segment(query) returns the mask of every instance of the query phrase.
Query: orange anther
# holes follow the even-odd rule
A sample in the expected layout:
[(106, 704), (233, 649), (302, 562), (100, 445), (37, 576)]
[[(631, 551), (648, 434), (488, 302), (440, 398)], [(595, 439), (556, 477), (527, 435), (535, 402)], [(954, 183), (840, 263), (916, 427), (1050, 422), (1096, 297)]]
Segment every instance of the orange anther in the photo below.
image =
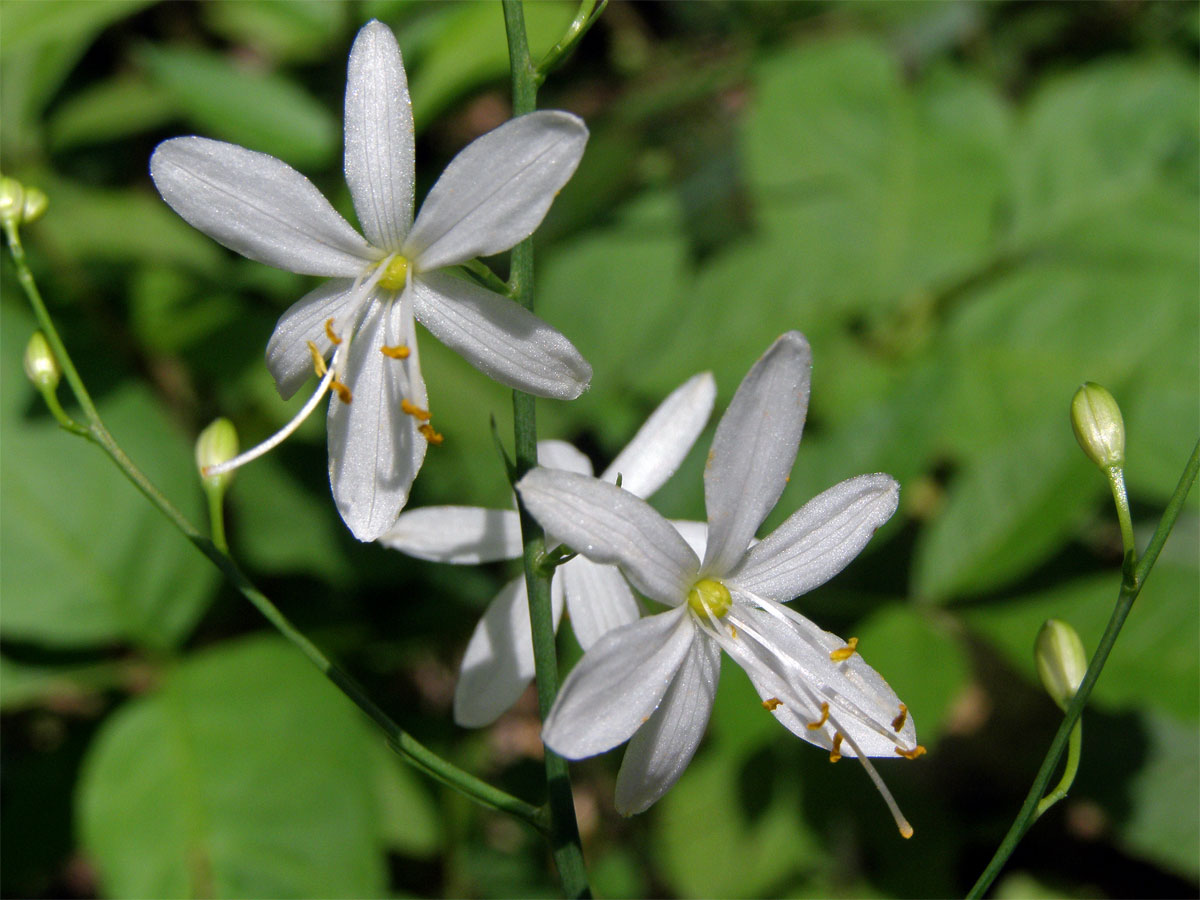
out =
[(327, 371), (326, 363), (320, 351), (314, 342), (308, 340), (307, 346), (313, 359), (314, 368), (318, 377), (324, 377)]
[(416, 406), (406, 399), (401, 399), (401, 411), (406, 414), (412, 416), (422, 422), (428, 422), (432, 416), (429, 411)]
[(830, 653), (830, 659), (835, 662), (841, 662), (850, 658), (856, 651), (858, 641), (858, 637), (851, 637), (845, 646)]
[(408, 358), (411, 352), (409, 348), (405, 345), (389, 346), (385, 345), (380, 348), (382, 353), (386, 356), (392, 359), (401, 360)]
[(906, 751), (899, 747), (895, 748), (895, 752), (899, 755), (910, 760), (914, 760), (923, 755), (927, 752), (925, 747), (918, 744), (914, 749)]
[(829, 706), (828, 702), (821, 702), (821, 715), (820, 720), (806, 724), (807, 729), (816, 731), (823, 727), (828, 720), (829, 716)]
[(431, 445), (441, 445), (444, 440), (444, 436), (434, 430), (432, 426), (428, 424), (423, 424), (417, 429), (426, 439)]
[(833, 740), (832, 749), (830, 755), (830, 762), (835, 763), (842, 758), (840, 747), (845, 736), (840, 732), (836, 732)]
[(340, 400), (347, 405), (351, 403), (353, 398), (352, 393), (348, 387), (335, 378), (330, 382), (330, 386), (337, 394)]
[(334, 318), (330, 318), (325, 321), (324, 328), (325, 332), (330, 341), (335, 345), (339, 345), (342, 343), (342, 339), (334, 332), (333, 328)]
[(766, 700), (762, 701), (762, 706), (768, 710), (773, 711), (782, 704), (782, 701), (773, 697)]
[(895, 719), (891, 723), (894, 731), (899, 732), (903, 727), (907, 719), (908, 710), (907, 706), (901, 703), (899, 706), (899, 713)]

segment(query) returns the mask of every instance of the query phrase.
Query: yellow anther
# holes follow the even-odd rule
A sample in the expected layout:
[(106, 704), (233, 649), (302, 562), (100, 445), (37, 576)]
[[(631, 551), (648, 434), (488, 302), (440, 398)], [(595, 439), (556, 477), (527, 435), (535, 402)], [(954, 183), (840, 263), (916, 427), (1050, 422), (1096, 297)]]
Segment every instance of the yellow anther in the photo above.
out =
[(407, 345), (402, 345), (390, 346), (385, 345), (380, 348), (382, 353), (386, 356), (392, 359), (401, 360), (408, 358), (411, 352)]
[(782, 701), (773, 697), (766, 700), (762, 701), (762, 706), (768, 710), (773, 711), (781, 705), (782, 705)]
[(927, 752), (925, 747), (918, 744), (913, 750), (905, 750), (899, 747), (895, 747), (895, 752), (899, 755), (910, 760), (914, 760), (923, 755)]
[(901, 703), (899, 706), (899, 713), (895, 719), (894, 718), (891, 724), (894, 731), (899, 732), (903, 727), (907, 719), (908, 711), (907, 706)]
[(332, 317), (326, 320), (324, 327), (325, 332), (330, 341), (335, 345), (339, 345), (342, 343), (342, 339), (334, 332), (333, 327), (334, 319)]
[(707, 620), (709, 613), (718, 618), (722, 616), (728, 611), (731, 604), (731, 596), (729, 590), (720, 581), (705, 578), (696, 582), (690, 590), (687, 596), (687, 601), (692, 610), (703, 620)]
[(430, 444), (435, 445), (441, 445), (444, 440), (444, 436), (434, 430), (432, 426), (428, 424), (423, 424), (418, 427), (418, 431), (423, 435)]
[(914, 833), (913, 829), (909, 823), (905, 822), (899, 826), (899, 834), (905, 839), (910, 839)]
[(829, 706), (828, 702), (821, 702), (821, 715), (820, 720), (806, 724), (807, 729), (815, 731), (820, 729), (827, 723), (829, 716)]
[(399, 291), (405, 288), (407, 281), (408, 260), (401, 256), (396, 256), (390, 262), (378, 282), (378, 286), (388, 291)]
[(324, 376), (327, 371), (326, 363), (320, 351), (314, 342), (308, 340), (307, 346), (313, 359), (314, 370), (319, 378)]
[(422, 422), (428, 422), (431, 418), (431, 414), (429, 411), (416, 406), (406, 399), (401, 399), (401, 411), (406, 414), (412, 416)]
[(330, 383), (331, 389), (335, 391), (342, 402), (348, 405), (352, 402), (353, 396), (351, 391), (346, 385), (334, 378)]
[(858, 637), (851, 637), (845, 646), (830, 653), (830, 659), (835, 662), (841, 662), (850, 658), (856, 651), (858, 641)]
[(730, 637), (735, 640), (736, 640), (738, 636), (738, 632), (735, 626), (730, 626), (729, 631)]
[(842, 757), (840, 749), (844, 736), (841, 732), (836, 732), (833, 740), (832, 749), (830, 755), (830, 762), (835, 763), (841, 759)]

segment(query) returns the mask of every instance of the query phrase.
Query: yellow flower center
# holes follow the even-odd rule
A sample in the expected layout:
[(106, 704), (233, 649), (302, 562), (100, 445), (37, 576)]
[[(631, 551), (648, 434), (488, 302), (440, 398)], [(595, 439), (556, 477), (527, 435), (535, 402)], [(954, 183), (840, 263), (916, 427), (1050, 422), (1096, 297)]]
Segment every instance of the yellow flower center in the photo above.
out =
[(386, 290), (395, 291), (402, 291), (406, 284), (406, 279), (409, 263), (405, 257), (396, 255), (387, 266), (378, 282), (378, 286)]
[(707, 620), (709, 613), (718, 618), (722, 617), (729, 610), (731, 603), (731, 595), (728, 589), (719, 581), (705, 578), (696, 582), (688, 593), (687, 602), (693, 611), (703, 619)]

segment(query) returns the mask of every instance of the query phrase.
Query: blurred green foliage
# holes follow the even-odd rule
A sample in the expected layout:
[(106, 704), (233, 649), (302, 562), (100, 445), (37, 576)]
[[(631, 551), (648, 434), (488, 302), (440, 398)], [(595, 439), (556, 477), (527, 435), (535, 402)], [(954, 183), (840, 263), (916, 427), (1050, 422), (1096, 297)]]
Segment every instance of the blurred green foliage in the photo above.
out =
[[(614, 3), (571, 61), (547, 81), (541, 103), (579, 111), (593, 130), (587, 156), (538, 235), (539, 312), (573, 339), (595, 367), (594, 387), (577, 402), (540, 406), (541, 434), (575, 440), (604, 465), (666, 392), (700, 369), (715, 371), (722, 409), (748, 366), (780, 331), (802, 329), (815, 348), (813, 403), (795, 474), (769, 526), (833, 482), (866, 471), (889, 471), (902, 481), (902, 510), (846, 573), (796, 604), (825, 627), (850, 636), (911, 707), (929, 756), (880, 766), (918, 833), (901, 842), (863, 773), (794, 742), (764, 713), (742, 673), (727, 665), (709, 737), (679, 784), (649, 813), (623, 821), (611, 809), (618, 753), (574, 767), (586, 851), (600, 896), (925, 896), (963, 893), (1016, 811), (1058, 720), (1033, 671), (1032, 642), (1045, 617), (1066, 618), (1093, 649), (1117, 594), (1120, 540), (1103, 481), (1077, 450), (1065, 412), (1080, 381), (1103, 382), (1123, 405), (1134, 521), (1144, 541), (1200, 429), (1198, 21), (1196, 4), (750, 3)], [(403, 769), (346, 703), (240, 601), (95, 450), (59, 431), (19, 372), (31, 321), (8, 264), (3, 265), (0, 700), (4, 714), (3, 894), (46, 896), (553, 896), (548, 858), (536, 837)], [(340, 115), (346, 54), (356, 28), (375, 15), (394, 27), (406, 57), (418, 129), (420, 194), (461, 145), (507, 117), (507, 58), (498, 4), (234, 0), (201, 4), (13, 0), (0, 4), (0, 158), (5, 172), (47, 191), (51, 210), (25, 237), (41, 287), (115, 436), (174, 501), (198, 522), (202, 508), (189, 443), (216, 414), (233, 418), (247, 446), (285, 422), (302, 398), (280, 403), (261, 358), (275, 319), (310, 282), (233, 257), (179, 220), (154, 194), (145, 165), (157, 140), (193, 131), (275, 154), (301, 169), (352, 215), (340, 173)], [(528, 701), (484, 733), (456, 729), (449, 714), (456, 663), (478, 614), (509, 572), (502, 566), (452, 571), (353, 542), (328, 499), (322, 422), (313, 419), (276, 454), (239, 472), (228, 499), (231, 548), (254, 578), (312, 637), (346, 663), (405, 727), (451, 759), (527, 798), (538, 800), (537, 719)], [(1200, 874), (1200, 575), (1195, 495), (1131, 616), (1085, 716), (1083, 762), (1072, 796), (1032, 829), (995, 896), (1194, 896)], [(508, 396), (430, 338), (422, 346), (432, 407), (447, 443), (431, 451), (412, 501), (502, 506), (510, 501), (488, 425), (509, 429)], [(668, 515), (699, 516), (706, 437), (655, 502)], [(574, 11), (569, 2), (528, 4), (534, 51), (551, 46)]]

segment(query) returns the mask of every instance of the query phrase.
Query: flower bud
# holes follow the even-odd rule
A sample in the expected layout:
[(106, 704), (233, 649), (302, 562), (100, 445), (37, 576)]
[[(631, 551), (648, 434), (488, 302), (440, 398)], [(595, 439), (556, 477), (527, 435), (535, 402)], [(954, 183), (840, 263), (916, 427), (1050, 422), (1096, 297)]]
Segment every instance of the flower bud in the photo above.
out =
[(1035, 643), (1035, 661), (1040, 678), (1047, 692), (1064, 711), (1077, 691), (1087, 669), (1088, 661), (1080, 637), (1071, 625), (1061, 620), (1050, 619), (1042, 626)]
[(1104, 387), (1088, 381), (1078, 389), (1071, 403), (1071, 422), (1076, 437), (1085, 454), (1102, 469), (1119, 468), (1124, 465), (1124, 426), (1120, 409), (1114, 397)]
[(23, 362), (26, 377), (41, 391), (54, 391), (58, 386), (61, 376), (59, 364), (42, 332), (38, 331), (31, 336), (25, 351)]
[(19, 224), (23, 215), (25, 200), (25, 191), (21, 184), (11, 177), (3, 176), (0, 180), (0, 223), (7, 224)]
[(205, 471), (208, 467), (215, 466), (233, 459), (238, 453), (238, 437), (234, 425), (227, 418), (217, 418), (198, 435), (195, 447), (195, 458), (206, 491), (224, 491), (233, 477), (233, 471), (215, 475), (206, 475)]
[(41, 189), (34, 187), (26, 187), (24, 191), (24, 201), (22, 206), (21, 223), (31, 223), (42, 217), (48, 206), (48, 197)]

